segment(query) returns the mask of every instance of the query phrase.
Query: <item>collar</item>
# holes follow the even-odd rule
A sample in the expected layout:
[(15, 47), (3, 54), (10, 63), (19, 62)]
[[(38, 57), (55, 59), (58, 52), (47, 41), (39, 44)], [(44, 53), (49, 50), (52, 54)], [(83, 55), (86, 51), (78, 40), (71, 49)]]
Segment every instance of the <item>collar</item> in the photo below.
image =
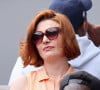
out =
[(40, 71), (39, 69), (38, 76), (39, 74), (38, 81), (41, 82), (49, 79), (49, 77), (46, 72), (45, 68), (43, 67)]
[[(50, 79), (50, 78), (47, 74), (45, 68), (43, 67), (40, 71), (39, 69), (38, 76), (39, 74), (38, 81), (40, 82)], [(69, 63), (69, 67), (67, 71), (64, 75), (64, 76), (75, 71)]]

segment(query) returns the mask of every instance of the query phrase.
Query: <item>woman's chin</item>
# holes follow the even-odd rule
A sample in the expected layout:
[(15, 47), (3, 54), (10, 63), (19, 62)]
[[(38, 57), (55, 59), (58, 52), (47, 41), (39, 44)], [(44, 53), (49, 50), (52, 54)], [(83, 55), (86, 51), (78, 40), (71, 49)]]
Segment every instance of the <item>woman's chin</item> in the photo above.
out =
[(48, 52), (44, 54), (43, 57), (44, 60), (48, 60), (56, 58), (58, 55), (56, 53), (50, 52)]

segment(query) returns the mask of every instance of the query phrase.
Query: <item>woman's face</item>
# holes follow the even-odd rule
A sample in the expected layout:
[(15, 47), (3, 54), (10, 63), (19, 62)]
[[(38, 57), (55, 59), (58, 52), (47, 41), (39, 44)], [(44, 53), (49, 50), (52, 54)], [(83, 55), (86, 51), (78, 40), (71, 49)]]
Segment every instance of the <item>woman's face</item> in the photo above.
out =
[[(44, 20), (42, 21), (37, 25), (36, 32), (41, 32), (45, 34), (43, 37), (43, 39), (38, 40), (36, 43), (36, 47), (39, 53), (43, 60), (47, 59), (51, 59), (56, 58), (56, 59), (60, 57), (63, 57), (64, 55), (63, 47), (63, 43), (61, 42), (63, 42), (61, 32), (58, 31), (61, 31), (57, 28), (59, 28), (59, 24), (56, 22), (52, 20)], [(53, 33), (50, 33), (51, 32), (53, 32), (54, 30), (54, 34), (58, 32), (58, 36), (56, 35), (51, 36), (53, 35), (49, 36), (51, 37), (45, 35), (51, 34)], [(49, 32), (48, 34), (48, 30)], [(46, 32), (47, 31), (47, 34)]]

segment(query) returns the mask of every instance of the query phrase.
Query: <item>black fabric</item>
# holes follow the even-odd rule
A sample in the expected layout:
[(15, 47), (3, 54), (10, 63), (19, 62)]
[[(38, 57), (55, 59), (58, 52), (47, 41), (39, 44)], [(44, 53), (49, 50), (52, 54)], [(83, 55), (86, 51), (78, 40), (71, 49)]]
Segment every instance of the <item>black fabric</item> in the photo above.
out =
[[(67, 85), (71, 83), (75, 83), (87, 85), (91, 90), (100, 90), (100, 80), (94, 76), (84, 71), (80, 71), (73, 73), (69, 74), (66, 76), (64, 78), (61, 82), (60, 86), (60, 90), (64, 90), (62, 89)], [(70, 81), (73, 80), (75, 81)]]

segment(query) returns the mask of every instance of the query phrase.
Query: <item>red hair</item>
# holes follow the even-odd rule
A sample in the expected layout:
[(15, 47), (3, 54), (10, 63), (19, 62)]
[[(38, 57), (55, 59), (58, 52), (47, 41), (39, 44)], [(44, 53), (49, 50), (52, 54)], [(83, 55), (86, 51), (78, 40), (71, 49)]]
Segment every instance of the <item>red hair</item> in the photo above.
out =
[(55, 12), (51, 10), (46, 10), (41, 12), (32, 20), (32, 21), (29, 25), (27, 29), (28, 33), (27, 31), (27, 36), (25, 40), (23, 49), (21, 50), (20, 54), (24, 62), (24, 66), (31, 65), (37, 66), (37, 67), (42, 65), (44, 64), (43, 60), (40, 56), (36, 48), (35, 44), (34, 44), (32, 39), (32, 35), (36, 30), (37, 26), (39, 23), (40, 22), (43, 20), (47, 20), (49, 19), (57, 22), (60, 26), (63, 38), (63, 42), (65, 55), (68, 59), (69, 60), (73, 59), (80, 55), (80, 50), (76, 39), (74, 30), (73, 29), (72, 25), (69, 20), (65, 15)]

